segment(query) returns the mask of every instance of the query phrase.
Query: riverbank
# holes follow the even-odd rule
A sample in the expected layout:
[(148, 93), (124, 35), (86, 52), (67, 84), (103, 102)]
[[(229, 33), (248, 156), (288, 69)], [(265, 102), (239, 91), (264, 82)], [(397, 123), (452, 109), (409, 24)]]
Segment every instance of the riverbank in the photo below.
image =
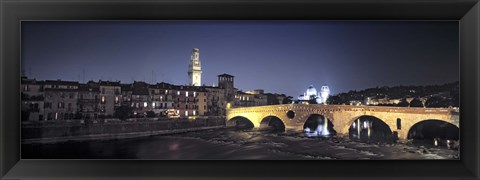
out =
[(204, 127), (184, 129), (170, 130), (163, 130), (143, 132), (118, 133), (116, 134), (104, 134), (84, 135), (78, 136), (58, 137), (40, 138), (26, 139), (22, 140), (22, 144), (31, 144), (42, 143), (40, 144), (56, 143), (72, 141), (81, 141), (102, 140), (125, 139), (151, 136), (160, 135), (172, 135), (182, 133), (214, 129), (222, 129), (228, 127), (221, 125), (223, 126), (218, 126)]
[(225, 128), (225, 123), (224, 119), (218, 118), (211, 119), (205, 118), (199, 118), (197, 119), (180, 119), (158, 120), (145, 120), (147, 119), (131, 121), (98, 121), (101, 123), (84, 123), (83, 121), (50, 123), (22, 124), (21, 135), (22, 133), (22, 144), (43, 143), (54, 143), (70, 141), (106, 140), (132, 138), (159, 135), (165, 135), (212, 129)]

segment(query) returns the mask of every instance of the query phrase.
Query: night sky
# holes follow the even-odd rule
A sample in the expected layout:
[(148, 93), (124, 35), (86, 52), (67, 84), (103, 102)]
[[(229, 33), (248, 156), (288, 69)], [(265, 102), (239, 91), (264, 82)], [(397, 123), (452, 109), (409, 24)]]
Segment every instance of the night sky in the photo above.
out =
[(156, 82), (166, 82), (179, 85), (188, 83), (187, 71), (192, 49), (199, 48), (202, 67), (202, 83), (208, 85), (217, 84), (217, 75), (227, 73), (235, 76), (235, 87), (244, 91), (263, 88), (266, 92), (282, 93), (295, 97), (301, 94), (312, 84), (319, 90), (322, 85), (328, 85), (332, 94), (380, 86), (443, 84), (459, 80), (459, 30), (457, 21), (258, 21), (88, 21), (60, 22), (24, 21), (22, 25), (22, 67), (27, 76), (41, 80), (72, 80), (82, 82), (85, 70), (85, 80), (120, 80), (123, 84), (135, 81)]

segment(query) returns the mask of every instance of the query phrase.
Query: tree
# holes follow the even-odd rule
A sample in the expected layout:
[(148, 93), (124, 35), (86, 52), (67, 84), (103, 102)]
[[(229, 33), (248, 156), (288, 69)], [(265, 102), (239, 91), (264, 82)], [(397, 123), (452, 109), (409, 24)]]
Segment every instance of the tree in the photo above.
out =
[(408, 107), (409, 105), (409, 104), (405, 98), (401, 99), (399, 103), (398, 102), (397, 106), (404, 107)]
[(327, 100), (327, 104), (348, 104), (348, 101), (344, 100), (349, 98), (346, 98), (344, 94), (338, 94), (340, 95), (330, 96)]
[(452, 101), (451, 105), (454, 107), (459, 107), (460, 106), (459, 102), (460, 104), (459, 98), (459, 94), (455, 95), (457, 96), (453, 96), (451, 101)]
[(424, 106), (421, 100), (417, 99), (419, 98), (414, 98), (410, 103), (410, 107), (424, 107)]
[(288, 96), (284, 98), (282, 102), (282, 104), (291, 104), (292, 102), (293, 97), (292, 96)]
[(311, 95), (308, 102), (310, 104), (317, 104), (316, 97), (315, 95)]
[(426, 102), (426, 107), (440, 108), (441, 107), (448, 107), (449, 105), (448, 101), (443, 98), (438, 96), (436, 96), (429, 98)]
[(117, 108), (114, 113), (114, 117), (118, 118), (122, 120), (124, 120), (131, 116), (132, 113), (133, 115), (133, 108), (128, 106), (121, 106)]
[(279, 102), (276, 96), (276, 95), (270, 93), (266, 93), (267, 97), (267, 104), (270, 105), (275, 105), (279, 104)]
[(151, 111), (147, 111), (146, 114), (146, 115), (148, 118), (152, 118), (156, 117), (155, 112)]

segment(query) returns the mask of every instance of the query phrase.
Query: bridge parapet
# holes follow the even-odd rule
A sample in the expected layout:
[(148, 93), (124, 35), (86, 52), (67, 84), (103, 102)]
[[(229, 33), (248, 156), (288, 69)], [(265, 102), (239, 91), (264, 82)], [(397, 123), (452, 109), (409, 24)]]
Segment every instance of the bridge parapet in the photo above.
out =
[(286, 111), (290, 110), (294, 111), (299, 110), (317, 110), (319, 109), (323, 111), (359, 111), (382, 112), (410, 113), (444, 114), (449, 113), (453, 114), (459, 112), (459, 109), (447, 108), (432, 108), (410, 107), (399, 107), (377, 106), (362, 106), (340, 105), (321, 105), (315, 104), (311, 105), (301, 104), (284, 104), (280, 105), (259, 106), (249, 107), (231, 108), (226, 110), (233, 113), (238, 111), (240, 112), (251, 111), (249, 112), (255, 111), (253, 112), (262, 111)]

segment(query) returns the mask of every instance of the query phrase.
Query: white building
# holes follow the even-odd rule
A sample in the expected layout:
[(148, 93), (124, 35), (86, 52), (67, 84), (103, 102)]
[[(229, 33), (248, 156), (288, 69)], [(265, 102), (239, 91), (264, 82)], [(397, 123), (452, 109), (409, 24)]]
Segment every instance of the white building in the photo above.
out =
[(322, 86), (320, 92), (317, 92), (316, 88), (315, 89), (311, 84), (304, 94), (299, 96), (298, 99), (302, 101), (308, 101), (314, 98), (318, 105), (319, 104), (326, 104), (326, 102), (329, 96), (330, 92), (329, 87), (325, 85), (326, 86)]
[(201, 74), (202, 74), (200, 61), (199, 58), (199, 50), (198, 48), (194, 48), (191, 55), (191, 59), (188, 70), (188, 74), (191, 87), (192, 86), (201, 86)]

